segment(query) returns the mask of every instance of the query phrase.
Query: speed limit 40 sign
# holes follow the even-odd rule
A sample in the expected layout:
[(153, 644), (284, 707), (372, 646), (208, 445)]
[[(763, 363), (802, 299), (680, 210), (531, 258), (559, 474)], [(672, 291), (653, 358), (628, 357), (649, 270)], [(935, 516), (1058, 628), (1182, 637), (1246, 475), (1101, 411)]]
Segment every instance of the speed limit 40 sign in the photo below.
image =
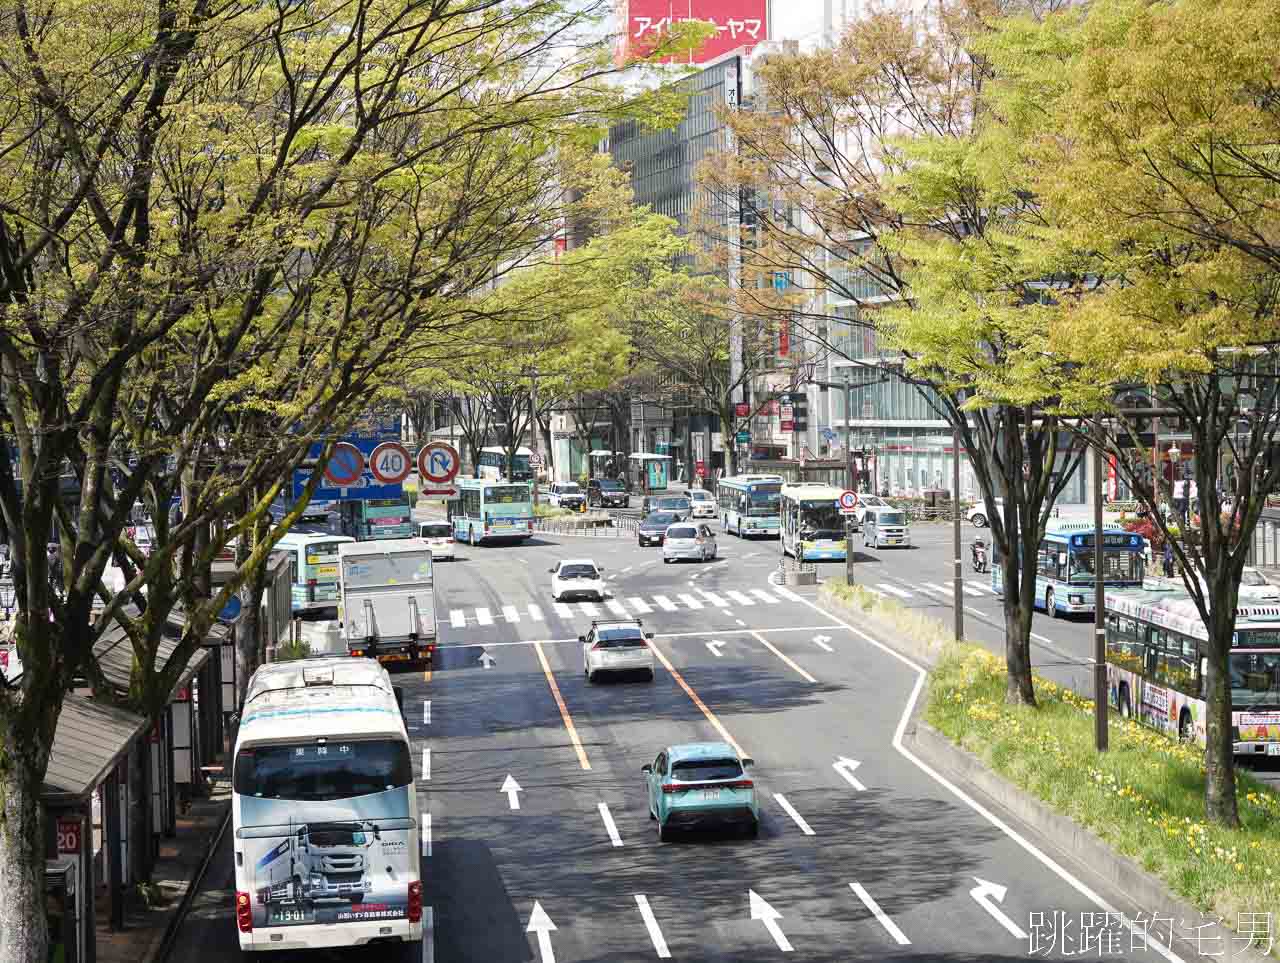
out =
[(385, 485), (399, 484), (409, 475), (412, 465), (412, 459), (407, 449), (398, 442), (384, 442), (375, 448), (369, 457), (369, 468), (375, 479)]

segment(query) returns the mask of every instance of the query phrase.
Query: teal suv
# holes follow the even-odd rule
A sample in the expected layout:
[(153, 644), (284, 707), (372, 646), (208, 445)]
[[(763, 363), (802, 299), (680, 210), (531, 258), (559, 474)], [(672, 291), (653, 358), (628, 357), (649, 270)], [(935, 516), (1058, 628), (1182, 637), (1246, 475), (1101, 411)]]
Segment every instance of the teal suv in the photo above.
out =
[(759, 813), (753, 781), (745, 769), (755, 763), (751, 758), (739, 756), (731, 746), (721, 741), (671, 746), (660, 752), (653, 763), (644, 765), (650, 817), (656, 821), (659, 841), (668, 841), (673, 831), (683, 829), (738, 827), (754, 837), (759, 831)]

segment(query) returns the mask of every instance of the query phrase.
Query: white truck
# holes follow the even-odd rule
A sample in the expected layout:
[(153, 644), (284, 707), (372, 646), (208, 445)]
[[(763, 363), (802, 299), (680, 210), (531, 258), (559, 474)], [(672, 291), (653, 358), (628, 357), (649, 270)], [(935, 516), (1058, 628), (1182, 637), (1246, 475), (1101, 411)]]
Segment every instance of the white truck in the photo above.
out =
[(433, 660), (436, 636), (436, 618), (431, 549), (421, 537), (343, 543), (338, 546), (339, 572), (339, 620), (348, 655), (373, 658), (383, 663), (406, 662), (424, 664)]

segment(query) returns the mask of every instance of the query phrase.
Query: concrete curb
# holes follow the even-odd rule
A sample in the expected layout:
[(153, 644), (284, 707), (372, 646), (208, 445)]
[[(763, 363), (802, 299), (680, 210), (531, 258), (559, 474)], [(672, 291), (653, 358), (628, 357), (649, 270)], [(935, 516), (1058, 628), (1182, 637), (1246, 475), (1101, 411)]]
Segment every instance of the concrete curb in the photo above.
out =
[[(1172, 893), (1160, 879), (1146, 871), (1088, 829), (1075, 822), (989, 768), (985, 762), (921, 719), (927, 699), (919, 700), (904, 730), (905, 741), (921, 758), (959, 783), (972, 787), (1032, 829), (1065, 856), (1107, 882), (1150, 916), (1157, 914), (1185, 923), (1215, 919)], [(820, 591), (816, 602), (821, 608), (850, 622), (855, 615), (885, 645), (930, 668), (936, 664), (939, 647), (899, 636), (889, 625)], [(1232, 954), (1201, 952), (1184, 936), (1174, 950), (1187, 959), (1225, 959), (1262, 963), (1275, 957), (1265, 956), (1253, 948), (1239, 949), (1224, 936)], [(1235, 932), (1224, 924), (1221, 928), (1228, 934)]]
[(204, 857), (189, 880), (187, 888), (167, 923), (162, 938), (154, 952), (141, 956), (140, 963), (166, 963), (173, 952), (178, 933), (189, 912), (193, 901), (202, 884), (220, 844), (231, 822), (232, 806), (228, 797), (225, 812), (218, 830), (212, 835), (210, 843)]

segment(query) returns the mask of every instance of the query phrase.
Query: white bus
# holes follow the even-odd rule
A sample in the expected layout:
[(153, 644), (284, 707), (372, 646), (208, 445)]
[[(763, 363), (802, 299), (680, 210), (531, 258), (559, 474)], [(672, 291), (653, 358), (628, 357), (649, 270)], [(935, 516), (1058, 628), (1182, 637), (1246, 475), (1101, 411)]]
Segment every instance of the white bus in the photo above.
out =
[(501, 446), (490, 446), (481, 449), (477, 474), (480, 478), (499, 479), (514, 481), (531, 481), (533, 477), (530, 464), (531, 449), (522, 446), (516, 449), (514, 470), (508, 467), (507, 449)]
[(717, 483), (716, 494), (722, 528), (741, 537), (752, 535), (778, 535), (780, 530), (780, 504), (783, 479), (781, 475), (761, 474), (748, 474), (721, 478)]
[[(1132, 588), (1106, 591), (1106, 650), (1109, 703), (1121, 713), (1185, 741), (1206, 742), (1206, 705), (1204, 697), (1208, 634), (1195, 603), (1183, 589), (1151, 590)], [(1239, 755), (1280, 757), (1280, 606), (1240, 599), (1229, 658), (1229, 685), (1234, 752)]]
[(288, 532), (275, 545), (277, 550), (288, 553), (291, 559), (293, 572), (292, 593), (292, 605), (295, 610), (319, 603), (336, 604), (338, 599), (338, 545), (355, 541), (352, 537), (319, 533), (306, 533)]
[(781, 538), (783, 555), (791, 555), (799, 560), (844, 560), (846, 556), (846, 541), (843, 516), (839, 512), (838, 501), (843, 489), (819, 483), (807, 482), (782, 486), (781, 492)]
[(249, 952), (349, 946), (380, 942), (420, 943), (423, 936), (417, 800), (409, 741), (396, 695), (387, 672), (373, 660), (342, 657), (274, 663), (257, 669), (248, 686), (233, 759), (233, 811), (236, 920), (241, 951)]

